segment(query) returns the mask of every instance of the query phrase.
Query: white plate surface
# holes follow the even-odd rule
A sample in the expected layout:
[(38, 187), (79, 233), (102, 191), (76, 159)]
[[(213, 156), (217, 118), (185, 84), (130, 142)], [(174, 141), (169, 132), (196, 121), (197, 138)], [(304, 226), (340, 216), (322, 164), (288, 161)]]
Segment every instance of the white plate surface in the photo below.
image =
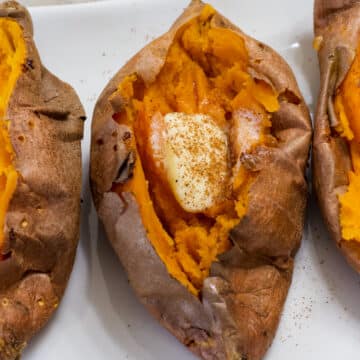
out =
[[(165, 32), (187, 4), (185, 0), (120, 0), (76, 5), (34, 8), (30, 9), (34, 20), (36, 42), (44, 63), (49, 69), (76, 88), (86, 109), (88, 117), (83, 148), (84, 171), (81, 239), (74, 269), (68, 289), (58, 312), (46, 327), (31, 343), (23, 355), (25, 360), (85, 359), (92, 360), (105, 359), (178, 360), (195, 358), (153, 320), (137, 300), (129, 286), (123, 270), (108, 243), (98, 222), (90, 195), (88, 181), (90, 122), (95, 100), (109, 79), (132, 55), (153, 38)], [(360, 279), (347, 265), (327, 236), (312, 197), (310, 204), (303, 244), (298, 255), (293, 282), (279, 329), (273, 345), (266, 356), (266, 360), (341, 359), (358, 359), (360, 352)], [(313, 112), (318, 86), (318, 73), (316, 56), (312, 49), (312, 0), (295, 1), (283, 0), (212, 0), (212, 4), (246, 32), (269, 44), (282, 54), (293, 68), (307, 102)]]

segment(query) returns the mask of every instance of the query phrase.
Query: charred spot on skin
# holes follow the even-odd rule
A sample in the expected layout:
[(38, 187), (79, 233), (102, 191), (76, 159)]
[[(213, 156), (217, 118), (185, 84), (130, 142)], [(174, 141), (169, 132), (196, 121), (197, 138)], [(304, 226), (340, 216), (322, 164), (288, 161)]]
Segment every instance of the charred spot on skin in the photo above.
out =
[(29, 128), (34, 128), (35, 126), (34, 122), (30, 120), (28, 123)]
[(82, 116), (81, 116), (78, 118), (82, 121), (86, 121), (87, 119), (88, 118), (84, 115)]
[(18, 140), (21, 142), (24, 142), (25, 141), (25, 137), (23, 135), (19, 135), (21, 136), (18, 136)]
[(102, 139), (97, 139), (96, 142), (97, 145), (100, 146), (104, 145), (104, 140)]
[(263, 43), (259, 42), (258, 41), (258, 46), (261, 50), (265, 50), (265, 45)]
[(31, 69), (33, 70), (35, 67), (34, 68), (34, 64), (33, 60), (28, 58), (26, 61), (26, 66)]
[(195, 340), (191, 339), (192, 340), (185, 340), (185, 346), (191, 348), (196, 346), (196, 344)]
[(39, 213), (41, 213), (43, 210), (42, 206), (38, 205), (37, 207), (36, 205), (36, 211)]
[(128, 180), (132, 178), (135, 164), (135, 159), (136, 161), (135, 155), (133, 151), (130, 151), (125, 159), (120, 166), (118, 173), (114, 182), (114, 183), (118, 184), (122, 184), (126, 182)]
[(33, 70), (35, 69), (34, 62), (32, 59), (29, 58), (28, 57), (23, 65), (23, 69), (25, 72), (28, 71)]
[[(272, 266), (273, 266), (278, 270), (287, 270), (289, 267), (289, 260), (287, 257), (281, 256), (275, 257), (277, 256), (271, 256), (273, 257), (269, 257), (270, 262)], [(294, 249), (294, 253), (292, 254), (293, 256), (296, 252)]]
[[(218, 25), (221, 27), (226, 28), (226, 21), (225, 23), (224, 19), (220, 18), (219, 20), (218, 18)], [(210, 17), (208, 21), (212, 19), (214, 16), (214, 15)]]
[(128, 131), (127, 131), (123, 134), (122, 139), (124, 141), (126, 141), (130, 139), (131, 137), (131, 133)]

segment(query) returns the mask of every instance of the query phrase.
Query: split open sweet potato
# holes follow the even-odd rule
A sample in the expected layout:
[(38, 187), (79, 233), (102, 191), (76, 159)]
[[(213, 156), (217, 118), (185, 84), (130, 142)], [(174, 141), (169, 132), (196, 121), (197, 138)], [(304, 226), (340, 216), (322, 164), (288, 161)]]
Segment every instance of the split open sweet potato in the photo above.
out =
[(307, 195), (307, 188), (304, 176), (311, 136), (311, 127), (308, 112), (291, 70), (281, 57), (267, 46), (247, 36), (210, 6), (194, 0), (166, 34), (146, 46), (119, 71), (106, 87), (97, 102), (92, 123), (91, 180), (94, 201), (109, 238), (128, 275), (130, 282), (140, 299), (160, 322), (194, 353), (205, 359), (260, 359), (272, 342), (291, 280), (294, 257), (301, 241)]
[(321, 78), (321, 86), (317, 111), (313, 151), (313, 163), (314, 183), (322, 213), (332, 236), (350, 264), (360, 273), (360, 208), (358, 200), (360, 192), (360, 131), (359, 112), (360, 90), (359, 84), (360, 76), (360, 1), (340, 0), (316, 0), (314, 16), (315, 24), (315, 40), (314, 44), (318, 52)]
[(81, 180), (81, 157), (80, 142), (83, 133), (84, 111), (74, 90), (47, 71), (42, 65), (33, 40), (33, 30), (30, 16), (24, 8), (14, 1), (0, 3), (0, 360), (16, 360), (28, 341), (47, 321), (58, 306), (66, 286), (72, 267), (78, 240)]

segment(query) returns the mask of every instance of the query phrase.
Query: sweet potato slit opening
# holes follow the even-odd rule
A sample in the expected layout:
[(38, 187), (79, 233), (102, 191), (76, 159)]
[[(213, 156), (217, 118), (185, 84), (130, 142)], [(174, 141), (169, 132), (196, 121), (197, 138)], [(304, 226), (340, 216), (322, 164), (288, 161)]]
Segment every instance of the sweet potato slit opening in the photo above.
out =
[(14, 155), (14, 151), (9, 136), (9, 128), (11, 125), (6, 117), (8, 104), (17, 80), (21, 73), (25, 57), (25, 44), (22, 30), (18, 23), (11, 19), (3, 18), (0, 21), (0, 260), (5, 259), (1, 252), (4, 241), (4, 230), (6, 213), (11, 199), (16, 187), (18, 175), (13, 163)]
[(352, 163), (352, 171), (348, 173), (349, 183), (347, 190), (344, 194), (339, 195), (340, 209), (340, 220), (342, 235), (343, 239), (347, 241), (355, 240), (360, 242), (360, 224), (359, 220), (360, 212), (360, 206), (358, 200), (360, 196), (360, 110), (359, 106), (360, 100), (360, 48), (358, 48), (355, 58), (350, 69), (343, 82), (337, 91), (334, 102), (336, 113), (339, 123), (335, 130), (348, 142)]
[[(165, 63), (153, 83), (144, 85), (137, 73), (124, 78), (114, 96), (120, 96), (125, 104), (123, 110), (113, 116), (114, 120), (131, 128), (134, 134), (127, 144), (137, 156), (133, 176), (124, 184), (116, 184), (113, 189), (119, 193), (131, 192), (135, 197), (140, 208), (141, 217), (149, 239), (170, 274), (184, 285), (193, 295), (198, 295), (201, 290), (204, 279), (209, 276), (210, 267), (220, 254), (230, 249), (232, 245), (229, 236), (230, 230), (240, 222), (247, 210), (249, 189), (256, 174), (252, 174), (245, 169), (240, 160), (241, 155), (253, 151), (258, 145), (272, 143), (270, 114), (278, 110), (279, 106), (277, 95), (271, 86), (264, 81), (255, 79), (248, 73), (249, 61), (244, 39), (229, 29), (214, 27), (211, 20), (215, 13), (212, 7), (206, 6), (199, 17), (192, 20), (178, 31), (168, 51)], [(208, 116), (227, 137), (228, 155), (226, 159), (229, 175), (220, 199), (214, 205), (201, 212), (189, 212), (180, 204), (169, 183), (168, 170), (164, 164), (161, 151), (164, 131), (164, 117), (172, 113), (181, 114)]]

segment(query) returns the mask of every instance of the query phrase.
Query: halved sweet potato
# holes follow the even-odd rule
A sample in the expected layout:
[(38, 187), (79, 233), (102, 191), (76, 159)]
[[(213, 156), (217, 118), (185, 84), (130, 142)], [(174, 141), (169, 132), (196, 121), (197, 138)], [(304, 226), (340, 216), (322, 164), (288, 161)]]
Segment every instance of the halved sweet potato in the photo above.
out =
[(360, 273), (360, 209), (357, 200), (360, 194), (360, 139), (359, 114), (360, 90), (359, 86), (360, 72), (360, 1), (340, 0), (316, 0), (315, 5), (314, 17), (315, 25), (315, 46), (318, 52), (321, 77), (321, 87), (316, 117), (313, 153), (313, 162), (314, 184), (322, 212), (327, 225), (332, 236), (350, 264)]
[(119, 71), (103, 91), (95, 108), (92, 126), (91, 179), (94, 201), (109, 238), (128, 274), (131, 283), (140, 299), (160, 322), (191, 350), (204, 359), (260, 359), (271, 344), (291, 280), (294, 257), (301, 240), (307, 194), (304, 173), (307, 161), (311, 134), (309, 115), (292, 73), (287, 64), (273, 50), (244, 34), (210, 6), (194, 0), (167, 33), (144, 48)]
[(30, 338), (45, 324), (60, 302), (72, 268), (79, 234), (79, 221), (81, 178), (81, 157), (80, 142), (83, 132), (84, 111), (77, 96), (72, 88), (49, 73), (42, 65), (32, 38), (33, 32), (30, 16), (26, 10), (15, 1), (0, 3), (0, 356), (1, 360), (16, 359)]

